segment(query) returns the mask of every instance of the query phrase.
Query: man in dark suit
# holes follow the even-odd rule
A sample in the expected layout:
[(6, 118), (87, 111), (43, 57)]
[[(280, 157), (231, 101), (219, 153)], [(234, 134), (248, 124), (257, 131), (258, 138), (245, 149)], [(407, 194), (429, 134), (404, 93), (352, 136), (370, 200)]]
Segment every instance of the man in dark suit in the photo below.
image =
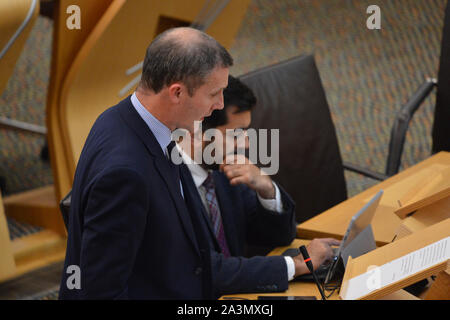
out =
[(228, 80), (228, 68), (234, 63), (227, 51), (213, 39), (202, 32), (189, 28), (176, 28), (164, 32), (151, 43), (147, 50), (140, 83), (135, 93), (100, 115), (93, 126), (86, 141), (77, 165), (72, 192), (66, 257), (60, 289), (60, 299), (195, 299), (210, 298), (209, 254), (198, 221), (189, 213), (184, 200), (184, 192), (177, 167), (166, 158), (172, 146), (170, 133), (177, 128), (192, 130), (194, 121), (202, 119), (214, 110), (223, 108), (223, 92)]
[[(260, 256), (244, 258), (246, 245), (271, 246), (285, 246), (291, 243), (296, 234), (295, 213), (295, 205), (289, 195), (267, 175), (261, 174), (261, 170), (242, 155), (239, 163), (235, 154), (232, 161), (226, 157), (227, 143), (232, 143), (233, 149), (248, 147), (248, 140), (243, 139), (244, 145), (239, 146), (237, 140), (227, 138), (226, 132), (232, 130), (245, 130), (249, 127), (251, 119), (251, 111), (257, 102), (251, 90), (237, 79), (230, 76), (224, 94), (224, 108), (213, 112), (211, 116), (204, 119), (202, 126), (203, 133), (214, 128), (217, 132), (214, 142), (196, 141), (198, 134), (180, 142), (178, 148), (186, 165), (182, 165), (185, 199), (191, 211), (200, 213), (199, 221), (207, 236), (211, 249), (211, 270), (215, 297), (225, 294), (244, 292), (268, 292), (283, 291), (287, 289), (289, 280), (308, 271), (301, 257), (264, 257)], [(307, 248), (316, 268), (332, 256), (332, 245), (338, 245), (339, 241), (332, 239), (314, 239)], [(221, 158), (225, 161), (220, 164), (205, 160), (206, 148), (213, 150), (215, 159)], [(191, 159), (201, 159), (199, 164)], [(224, 138), (216, 139), (221, 134)]]

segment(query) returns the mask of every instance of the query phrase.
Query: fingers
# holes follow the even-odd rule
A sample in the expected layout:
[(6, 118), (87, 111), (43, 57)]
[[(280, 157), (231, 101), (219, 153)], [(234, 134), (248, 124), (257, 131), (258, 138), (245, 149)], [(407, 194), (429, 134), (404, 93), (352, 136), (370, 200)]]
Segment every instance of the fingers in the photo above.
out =
[(235, 185), (243, 183), (244, 184), (250, 185), (252, 184), (254, 180), (253, 175), (251, 169), (248, 165), (239, 165), (233, 164), (231, 165), (223, 165), (222, 164), (221, 169), (226, 176), (229, 180), (231, 185)]
[(341, 241), (333, 238), (321, 238), (323, 239), (319, 239), (321, 240), (325, 243), (330, 246), (339, 246), (341, 243)]
[(232, 161), (229, 163), (245, 164), (249, 164), (252, 162), (243, 154), (231, 154), (233, 155), (229, 155), (229, 160), (227, 157), (226, 160)]
[(220, 167), (223, 167), (229, 165), (233, 166), (234, 165), (241, 165), (252, 164), (250, 160), (244, 155), (240, 154), (230, 154), (226, 156), (225, 155), (224, 164)]
[(232, 180), (233, 178), (243, 176), (245, 173), (243, 169), (244, 168), (239, 167), (227, 166), (223, 171), (229, 180)]
[(314, 267), (319, 267), (323, 263), (328, 260), (332, 258), (334, 254), (331, 245), (338, 245), (340, 242), (337, 240), (330, 238), (323, 238), (321, 239), (313, 239), (307, 247), (309, 253), (311, 258), (312, 258)]
[(339, 246), (341, 242), (342, 241), (332, 238), (316, 238), (312, 240), (311, 243), (314, 242), (318, 243), (319, 242), (325, 245), (330, 246)]
[(226, 172), (233, 172), (233, 171), (238, 169), (242, 169), (245, 165), (235, 164), (228, 164), (224, 163), (219, 166), (219, 170), (220, 170), (226, 174), (228, 173)]
[(240, 184), (248, 184), (249, 182), (248, 183), (248, 178), (245, 176), (239, 176), (230, 180), (230, 184), (234, 186)]

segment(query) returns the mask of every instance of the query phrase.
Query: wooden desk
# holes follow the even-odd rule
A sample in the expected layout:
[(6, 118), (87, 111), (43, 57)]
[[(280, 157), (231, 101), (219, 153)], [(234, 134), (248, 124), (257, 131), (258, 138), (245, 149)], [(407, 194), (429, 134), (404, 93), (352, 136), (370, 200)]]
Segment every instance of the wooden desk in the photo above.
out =
[[(315, 296), (318, 301), (321, 297), (316, 285), (312, 282), (290, 282), (288, 290), (283, 292), (265, 293), (232, 294), (222, 296), (220, 300), (230, 300), (236, 298), (250, 300), (257, 300), (258, 296)], [(418, 298), (403, 290), (399, 290), (399, 291), (384, 297), (380, 300), (418, 300)], [(269, 253), (269, 256), (280, 255), (288, 248), (297, 248), (302, 245), (306, 245), (311, 241), (309, 240), (295, 239), (290, 246), (280, 247), (275, 249)], [(340, 300), (337, 289), (327, 300)], [(329, 295), (326, 291), (325, 295)]]
[(297, 228), (297, 238), (310, 239), (324, 237), (342, 238), (350, 221), (352, 216), (360, 210), (379, 190), (383, 189), (384, 193), (376, 212), (372, 225), (377, 246), (381, 246), (386, 244), (392, 242), (402, 221), (393, 211), (399, 207), (397, 200), (404, 196), (413, 185), (424, 179), (430, 172), (450, 167), (450, 152), (441, 152), (429, 158), (372, 187), (357, 195), (341, 203), (311, 219), (301, 224)]

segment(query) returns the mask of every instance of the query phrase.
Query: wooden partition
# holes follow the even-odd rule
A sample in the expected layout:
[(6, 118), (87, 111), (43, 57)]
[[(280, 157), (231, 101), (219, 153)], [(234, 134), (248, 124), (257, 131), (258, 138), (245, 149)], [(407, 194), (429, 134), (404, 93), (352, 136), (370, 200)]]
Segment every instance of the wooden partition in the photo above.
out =
[(450, 197), (443, 199), (436, 202), (418, 210), (413, 214), (403, 219), (401, 224), (397, 230), (397, 236), (396, 240), (404, 237), (415, 232), (422, 230), (426, 228), (442, 221), (450, 218)]
[[(111, 3), (80, 49), (63, 82), (60, 101), (58, 108), (59, 113), (52, 116), (58, 119), (58, 123), (60, 130), (56, 133), (62, 137), (62, 148), (57, 150), (67, 161), (62, 165), (69, 179), (60, 180), (57, 193), (60, 197), (70, 190), (77, 162), (86, 138), (93, 123), (100, 113), (132, 93), (136, 86), (136, 79), (140, 76), (141, 68), (132, 68), (143, 61), (147, 46), (156, 35), (168, 28), (176, 26), (185, 26), (191, 24), (202, 9), (205, 2), (201, 0), (181, 1), (138, 0), (130, 1), (115, 0)], [(226, 47), (230, 46), (237, 31), (250, 1), (235, 0), (229, 2), (214, 22), (206, 31)]]
[[(63, 82), (75, 58), (91, 32), (112, 2), (112, 0), (60, 0), (54, 2), (54, 29), (50, 80), (47, 99), (46, 117), (48, 132), (48, 142), (55, 187), (52, 192), (55, 196), (56, 202), (64, 196), (69, 190), (72, 178), (68, 169), (67, 162), (65, 158), (64, 147), (65, 141), (63, 140), (61, 124), (59, 120), (60, 102), (60, 98)], [(68, 5), (76, 5), (80, 7), (81, 19), (81, 29), (67, 29), (66, 21), (69, 16), (66, 12)]]
[(398, 202), (399, 208), (395, 210), (395, 214), (402, 219), (402, 223), (397, 230), (396, 240), (450, 218), (450, 161), (447, 166), (438, 166), (430, 167), (425, 176), (418, 182), (406, 187), (407, 192)]
[[(67, 185), (71, 181), (66, 165), (67, 161), (59, 150), (63, 149), (64, 142), (61, 134), (62, 130), (57, 117), (59, 110), (60, 93), (63, 81), (78, 52), (90, 33), (113, 0), (81, 0), (75, 1), (61, 0), (54, 2), (55, 8), (53, 43), (50, 80), (47, 101), (46, 116), (48, 131), (48, 140), (55, 186), (48, 186), (5, 197), (4, 202), (6, 216), (12, 217), (16, 220), (45, 228), (65, 237), (66, 231), (58, 207), (58, 202), (61, 197), (60, 186)], [(75, 29), (71, 30), (67, 27), (66, 21), (70, 15), (67, 11), (67, 6), (76, 4), (80, 7), (82, 25), (80, 30)]]
[[(450, 152), (441, 152), (399, 173), (347, 200), (301, 224), (297, 228), (297, 237), (302, 238), (311, 239), (317, 237), (329, 237), (342, 238), (353, 215), (357, 213), (377, 192), (384, 189), (384, 193), (377, 208), (372, 224), (375, 238), (378, 246), (382, 246), (390, 243), (398, 237), (399, 228), (403, 222), (394, 212), (399, 207), (398, 200), (403, 198), (410, 190), (414, 186), (418, 185), (428, 175), (436, 170), (444, 170), (450, 167)], [(428, 212), (430, 207), (419, 209)], [(441, 205), (448, 200), (443, 199)], [(437, 221), (434, 216), (433, 221)]]

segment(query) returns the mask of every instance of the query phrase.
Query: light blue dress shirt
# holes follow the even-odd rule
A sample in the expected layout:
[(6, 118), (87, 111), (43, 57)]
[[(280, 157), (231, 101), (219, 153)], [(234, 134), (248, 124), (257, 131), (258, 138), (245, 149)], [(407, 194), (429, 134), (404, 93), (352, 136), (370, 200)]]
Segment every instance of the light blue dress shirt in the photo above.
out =
[(170, 129), (161, 122), (150, 113), (141, 103), (137, 97), (135, 93), (131, 97), (131, 102), (134, 107), (138, 113), (145, 122), (155, 137), (164, 153), (167, 154), (166, 150), (168, 146), (171, 141), (171, 133)]

